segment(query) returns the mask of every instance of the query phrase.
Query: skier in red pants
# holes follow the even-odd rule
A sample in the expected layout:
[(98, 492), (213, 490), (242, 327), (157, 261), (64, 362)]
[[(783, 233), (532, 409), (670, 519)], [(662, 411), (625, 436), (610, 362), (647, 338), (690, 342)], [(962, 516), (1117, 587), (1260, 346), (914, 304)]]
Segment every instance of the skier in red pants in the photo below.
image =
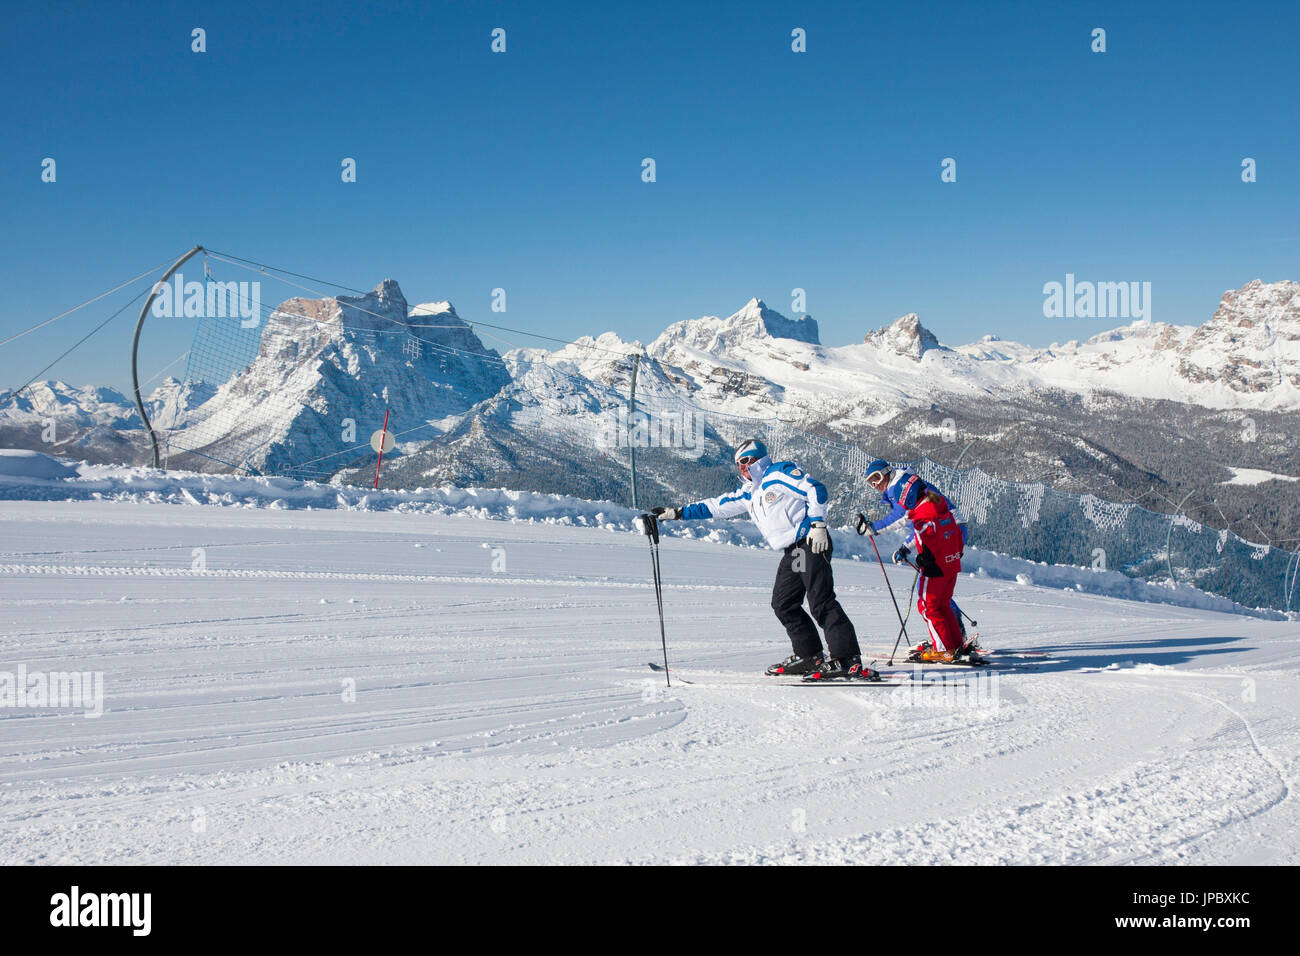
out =
[[(953, 592), (960, 572), (963, 546), (961, 532), (946, 502), (940, 495), (927, 496), (908, 513), (915, 532), (912, 543), (917, 550), (916, 565), (920, 572), (919, 583), (918, 611), (927, 624), (931, 640), (918, 645), (909, 655), (908, 661), (952, 663), (962, 649), (963, 641), (960, 623), (952, 607)], [(894, 554), (894, 561), (900, 564), (907, 561), (910, 551), (905, 544)]]

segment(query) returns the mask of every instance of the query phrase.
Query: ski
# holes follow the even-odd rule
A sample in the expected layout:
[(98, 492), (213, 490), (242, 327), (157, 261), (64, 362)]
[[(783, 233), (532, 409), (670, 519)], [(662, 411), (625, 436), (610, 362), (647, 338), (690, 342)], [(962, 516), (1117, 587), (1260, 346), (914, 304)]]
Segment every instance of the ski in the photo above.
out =
[(916, 668), (914, 667), (946, 669), (957, 668), (981, 670), (986, 669), (1012, 670), (1017, 669), (1036, 669), (1039, 660), (1009, 660), (1006, 655), (975, 658), (974, 660), (965, 658), (950, 662), (936, 661), (897, 661), (892, 665), (885, 666)]
[(825, 686), (842, 688), (875, 687), (898, 689), (904, 687), (931, 686), (942, 686), (944, 682), (925, 680), (909, 679), (903, 680), (864, 681), (860, 680), (831, 680), (797, 681), (776, 679), (771, 682), (785, 686)]
[[(996, 664), (1002, 664), (1010, 666), (1010, 662), (1020, 660), (1036, 662), (1050, 659), (1051, 655), (1045, 652), (1023, 651), (1006, 651), (981, 647), (976, 650), (975, 655), (981, 662), (972, 666), (985, 666)], [(964, 657), (950, 663), (939, 661), (908, 661), (905, 657), (896, 660), (892, 665), (888, 664), (884, 666), (898, 666), (914, 664), (930, 664), (946, 666), (971, 666), (969, 658)], [(888, 656), (882, 652), (875, 657), (875, 661), (884, 661)]]
[(660, 673), (664, 673), (666, 669), (671, 679), (675, 679), (684, 684), (691, 684), (695, 683), (680, 676), (680, 672), (674, 668), (665, 669), (663, 665), (653, 662), (647, 662), (648, 666), (654, 671)]
[(1010, 666), (1007, 662), (995, 660), (981, 656), (970, 656), (947, 662), (938, 660), (930, 661), (913, 661), (905, 660), (896, 662), (895, 666), (912, 667), (947, 667), (982, 668), (1004, 666)]
[[(868, 686), (888, 687), (913, 686), (938, 686), (944, 682), (914, 678), (909, 672), (882, 673), (882, 681), (869, 681), (858, 679), (828, 679), (809, 681), (797, 676), (749, 674), (725, 675), (724, 681), (748, 684), (769, 684), (779, 686), (804, 686), (813, 685), (847, 687)], [(681, 676), (677, 668), (670, 668), (668, 672), (674, 681), (691, 685), (697, 683)], [(664, 668), (662, 664), (647, 661), (647, 666), (653, 671), (663, 674)]]
[(873, 681), (858, 679), (828, 678), (813, 680), (803, 678), (783, 677), (779, 675), (770, 676), (764, 675), (761, 682), (776, 684), (783, 686), (829, 686), (845, 688), (850, 687), (875, 687), (896, 688), (906, 686), (937, 686), (943, 682), (916, 678), (909, 674), (896, 674), (884, 673), (881, 680)]

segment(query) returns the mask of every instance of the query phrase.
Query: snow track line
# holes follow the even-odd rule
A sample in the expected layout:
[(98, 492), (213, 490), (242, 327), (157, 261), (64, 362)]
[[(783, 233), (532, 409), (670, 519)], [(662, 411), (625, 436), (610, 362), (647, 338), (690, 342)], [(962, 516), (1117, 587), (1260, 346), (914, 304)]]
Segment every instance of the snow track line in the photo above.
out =
[(1274, 769), (1283, 787), (1283, 793), (1280, 799), (1269, 806), (1257, 812), (1263, 812), (1286, 801), (1291, 795), (1293, 789), (1290, 782), (1286, 777), (1283, 765), (1259, 741), (1252, 726), (1247, 718), (1235, 709), (1222, 701), (1205, 694), (1195, 691), (1177, 691), (1181, 693), (1195, 696), (1209, 701), (1224, 709), (1241, 721), (1258, 755)]
[[(13, 576), (30, 575), (96, 577), (137, 577), (214, 578), (290, 580), (370, 581), (404, 583), (501, 584), (512, 586), (586, 587), (649, 590), (654, 586), (649, 582), (594, 580), (587, 578), (524, 578), (499, 575), (456, 575), (277, 570), (269, 569), (217, 569), (195, 570), (186, 568), (35, 565), (0, 565), (0, 574)], [(681, 584), (672, 584), (673, 589), (710, 592), (729, 591), (769, 591), (768, 586)]]
[[(108, 554), (125, 554), (161, 552), (174, 552), (181, 549), (178, 545), (168, 544), (166, 545), (132, 547), (128, 546), (105, 548), (88, 548), (72, 550), (26, 551), (0, 551), (0, 555), (10, 559), (22, 557), (47, 557), (51, 556), (68, 557), (79, 555)], [(207, 543), (201, 543), (193, 546), (208, 549), (236, 547), (270, 547), (274, 546), (301, 547), (304, 542), (291, 539), (281, 540), (251, 541), (231, 541)], [(342, 544), (352, 544), (349, 541)]]
[[(328, 605), (336, 610), (326, 613), (313, 613), (305, 611), (286, 612), (281, 614), (139, 622), (113, 627), (97, 626), (92, 629), (81, 627), (68, 630), (58, 630), (0, 633), (0, 637), (30, 637), (53, 638), (62, 636), (89, 637), (109, 639), (118, 634), (133, 634), (144, 631), (192, 627), (202, 625), (219, 625), (243, 627), (265, 623), (276, 624), (290, 623), (323, 626), (339, 623), (356, 622), (358, 614), (363, 612), (390, 622), (411, 618), (426, 619), (440, 607), (470, 607), (478, 611), (498, 605), (508, 610), (515, 609), (528, 598), (509, 598), (451, 604), (421, 604), (398, 607), (364, 603)], [(114, 599), (98, 602), (113, 607), (121, 606)], [(268, 639), (260, 636), (246, 643), (265, 643)], [(143, 602), (132, 602), (137, 608)], [(47, 605), (48, 601), (32, 602)], [(281, 638), (290, 641), (298, 638)]]
[[(1240, 720), (1257, 754), (1274, 769), (1282, 786), (1282, 794), (1276, 799), (1264, 806), (1249, 812), (1238, 811), (1243, 821), (1258, 817), (1281, 806), (1290, 798), (1293, 789), (1280, 762), (1260, 743), (1249, 720), (1242, 714), (1222, 701), (1196, 691), (1175, 690), (1181, 695), (1199, 697), (1223, 708)], [(1188, 841), (1188, 845), (1201, 842), (1218, 833), (1217, 828)]]
[(1263, 678), (1284, 678), (1292, 676), (1287, 672), (1278, 670), (1259, 670), (1235, 672), (1227, 671), (1187, 670), (1174, 669), (1171, 665), (1154, 665), (1158, 670), (1141, 670), (1142, 664), (1132, 668), (1082, 667), (1076, 671), (1080, 674), (1101, 674), (1109, 676), (1142, 677), (1154, 677), (1211, 678), (1241, 680)]
[[(598, 580), (588, 578), (526, 578), (501, 575), (457, 575), (278, 570), (274, 569), (212, 569), (198, 570), (182, 567), (167, 568), (154, 566), (38, 565), (0, 564), (0, 576), (145, 577), (274, 580), (339, 581), (401, 583), (481, 584), (520, 586), (596, 588), (653, 590), (651, 582)], [(720, 585), (675, 583), (670, 585), (673, 591), (714, 592), (729, 591), (767, 593), (771, 590), (767, 585), (728, 584)], [(847, 585), (836, 589), (841, 593), (855, 594), (870, 588)]]

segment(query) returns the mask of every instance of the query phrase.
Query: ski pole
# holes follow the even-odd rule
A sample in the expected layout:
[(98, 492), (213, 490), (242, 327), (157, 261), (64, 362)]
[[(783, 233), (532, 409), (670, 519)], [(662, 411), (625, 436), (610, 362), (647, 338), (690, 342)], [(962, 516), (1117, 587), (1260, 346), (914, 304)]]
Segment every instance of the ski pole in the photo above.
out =
[(920, 573), (918, 568), (909, 591), (909, 601), (907, 614), (901, 622), (900, 631), (890, 655), (888, 663), (892, 667), (894, 657), (899, 643), (905, 632), (906, 620), (910, 618), (912, 603), (910, 599), (912, 594), (915, 589), (916, 583)]
[[(888, 664), (892, 666), (895, 653), (903, 635), (905, 634), (906, 620), (899, 608), (890, 582), (873, 535), (871, 541), (873, 548), (884, 577), (900, 623), (900, 630), (889, 658)], [(909, 597), (915, 586), (916, 580), (915, 577), (909, 592)], [(911, 609), (909, 601), (908, 618)], [(919, 575), (919, 568), (916, 573)]]
[(663, 654), (666, 685), (671, 687), (671, 681), (666, 646), (662, 593), (662, 581), (659, 554), (659, 535), (656, 517), (652, 514), (642, 514), (641, 519), (642, 529), (649, 541), (651, 550), (653, 578), (656, 596)]
[(903, 622), (903, 615), (898, 605), (884, 566), (876, 544), (874, 535), (871, 535), (871, 542), (880, 567), (896, 611), (896, 615), (902, 625)]

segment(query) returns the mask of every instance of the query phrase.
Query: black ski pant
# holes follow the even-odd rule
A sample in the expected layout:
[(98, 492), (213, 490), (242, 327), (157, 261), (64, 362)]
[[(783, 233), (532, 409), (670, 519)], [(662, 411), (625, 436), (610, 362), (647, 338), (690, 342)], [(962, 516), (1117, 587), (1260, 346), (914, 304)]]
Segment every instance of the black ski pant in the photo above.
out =
[[(771, 605), (776, 615), (788, 632), (794, 653), (802, 657), (821, 655), (822, 646), (813, 617), (825, 634), (829, 657), (836, 659), (861, 655), (854, 627), (838, 601), (834, 592), (830, 549), (820, 554), (813, 553), (806, 538), (785, 549), (774, 584)], [(812, 618), (804, 611), (803, 604), (806, 596)]]

